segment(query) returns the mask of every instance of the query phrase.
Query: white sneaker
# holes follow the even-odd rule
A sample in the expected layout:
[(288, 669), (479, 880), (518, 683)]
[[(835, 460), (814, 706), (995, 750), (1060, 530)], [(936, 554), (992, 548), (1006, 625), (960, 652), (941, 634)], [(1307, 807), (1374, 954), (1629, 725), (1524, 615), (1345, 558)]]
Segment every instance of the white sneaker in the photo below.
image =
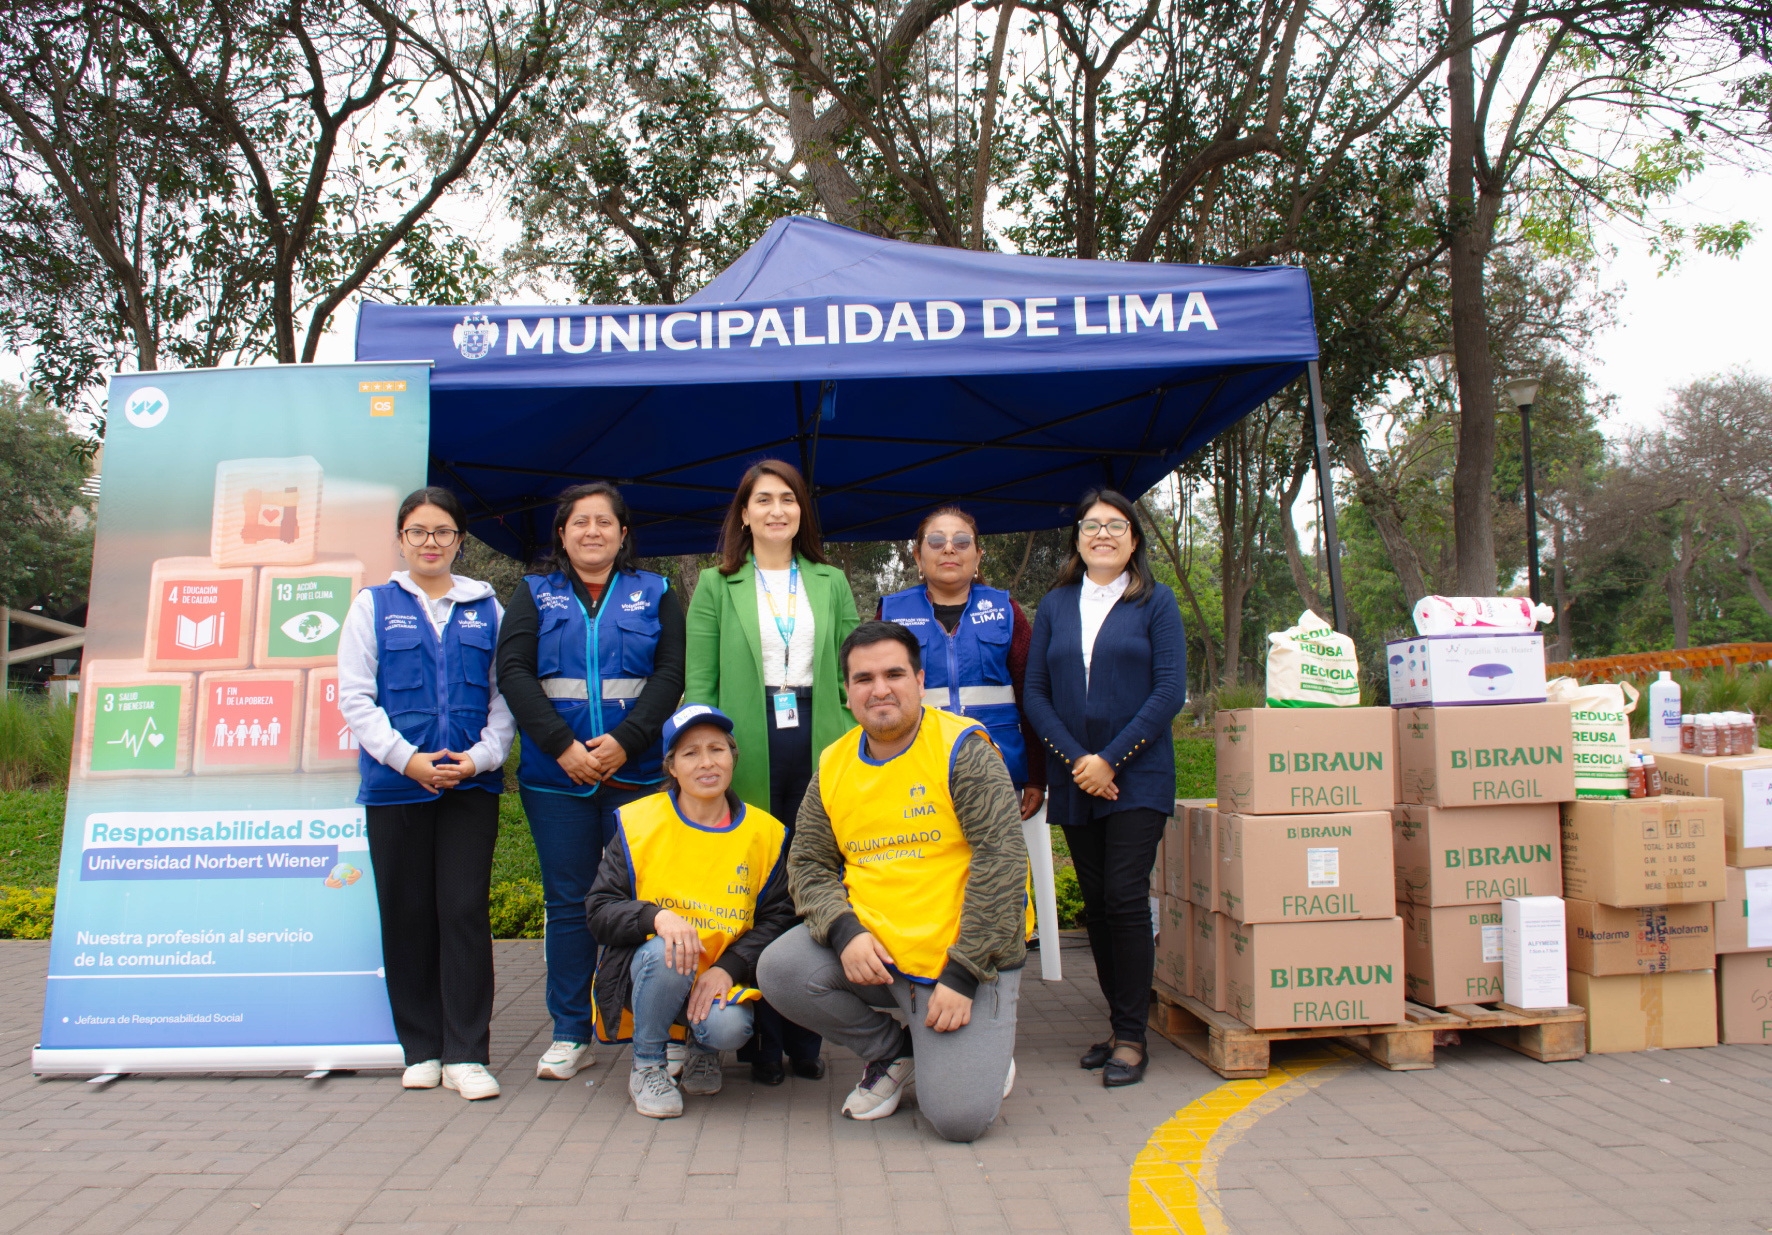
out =
[(1006, 1100), (1012, 1091), (1016, 1078), (1017, 1073), (1016, 1064), (1014, 1058), (1012, 1057), (1007, 1074), (1002, 1096)]
[(402, 1077), (402, 1086), (407, 1089), (424, 1089), (435, 1088), (441, 1083), (442, 1067), (440, 1060), (433, 1059), (410, 1065), (405, 1070)]
[(570, 1079), (579, 1071), (594, 1065), (594, 1049), (590, 1042), (581, 1043), (569, 1040), (555, 1040), (539, 1060), (537, 1068), (537, 1077), (541, 1079), (562, 1081)]
[(498, 1097), (501, 1091), (498, 1080), (480, 1063), (464, 1063), (441, 1066), (441, 1083), (444, 1088), (457, 1090), (463, 1098), (471, 1101)]
[(841, 1111), (846, 1117), (857, 1120), (873, 1120), (888, 1117), (897, 1110), (905, 1090), (911, 1082), (914, 1074), (914, 1059), (908, 1055), (891, 1060), (870, 1062), (866, 1066), (862, 1079), (845, 1100)]
[(690, 1049), (679, 1082), (683, 1093), (700, 1096), (711, 1096), (719, 1093), (723, 1086), (723, 1072), (720, 1053)]
[(663, 1066), (654, 1066), (633, 1069), (630, 1075), (629, 1091), (637, 1112), (641, 1115), (657, 1119), (676, 1118), (684, 1113), (682, 1094)]
[(683, 1071), (689, 1054), (689, 1049), (686, 1043), (672, 1040), (666, 1044), (666, 1068), (668, 1075), (674, 1079), (679, 1077)]

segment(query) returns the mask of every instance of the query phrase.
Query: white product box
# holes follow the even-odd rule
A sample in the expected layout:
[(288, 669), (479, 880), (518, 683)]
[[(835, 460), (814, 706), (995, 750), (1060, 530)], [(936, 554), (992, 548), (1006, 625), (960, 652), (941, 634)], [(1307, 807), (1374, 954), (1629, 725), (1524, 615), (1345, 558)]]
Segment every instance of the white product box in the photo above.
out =
[(1546, 700), (1545, 659), (1542, 633), (1422, 636), (1389, 641), (1386, 646), (1391, 707), (1434, 705), (1512, 704), (1539, 702)]
[(1502, 901), (1503, 1002), (1518, 1008), (1558, 1008), (1568, 1006), (1567, 957), (1564, 902), (1559, 896), (1508, 897)]

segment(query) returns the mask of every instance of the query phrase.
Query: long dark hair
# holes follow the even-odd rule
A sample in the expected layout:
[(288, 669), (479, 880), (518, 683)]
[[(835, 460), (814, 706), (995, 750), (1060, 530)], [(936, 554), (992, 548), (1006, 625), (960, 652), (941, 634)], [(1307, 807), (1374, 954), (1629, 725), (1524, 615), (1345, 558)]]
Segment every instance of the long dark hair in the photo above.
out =
[(1054, 588), (1075, 584), (1084, 577), (1086, 570), (1079, 549), (1082, 522), (1092, 507), (1098, 504), (1107, 504), (1122, 514), (1129, 524), (1129, 532), (1134, 538), (1134, 548), (1126, 569), (1131, 575), (1124, 599), (1142, 604), (1156, 586), (1149, 563), (1146, 537), (1135, 504), (1117, 491), (1101, 488), (1088, 491), (1078, 504), (1071, 531), (1070, 554), (1059, 573)]
[(804, 478), (797, 468), (781, 460), (765, 459), (752, 465), (745, 473), (736, 490), (722, 527), (719, 548), (721, 559), (719, 570), (722, 575), (732, 575), (742, 566), (753, 545), (753, 532), (743, 523), (742, 515), (758, 479), (765, 474), (772, 475), (784, 482), (793, 492), (800, 510), (800, 524), (794, 538), (793, 551), (812, 563), (829, 564), (823, 551), (816, 510)]
[(465, 537), (468, 522), (464, 507), (457, 496), (449, 489), (437, 486), (426, 486), (412, 492), (402, 502), (397, 510), (396, 533), (403, 531), (407, 520), (414, 510), (425, 505), (433, 505), (444, 511), (456, 524), (457, 531)]
[(563, 531), (577, 503), (589, 497), (600, 496), (606, 499), (624, 535), (613, 562), (613, 571), (633, 573), (638, 570), (634, 534), (631, 527), (629, 508), (617, 487), (605, 481), (593, 481), (572, 486), (560, 493), (553, 521), (551, 563), (556, 569), (570, 578), (575, 569), (563, 546)]

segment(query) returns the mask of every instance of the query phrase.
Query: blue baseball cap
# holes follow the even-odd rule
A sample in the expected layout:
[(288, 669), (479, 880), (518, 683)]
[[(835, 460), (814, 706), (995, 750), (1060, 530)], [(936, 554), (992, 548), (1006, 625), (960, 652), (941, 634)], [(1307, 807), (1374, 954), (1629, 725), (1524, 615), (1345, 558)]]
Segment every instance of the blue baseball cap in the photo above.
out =
[(686, 730), (702, 724), (712, 725), (731, 735), (734, 728), (733, 721), (717, 708), (701, 704), (691, 704), (681, 708), (667, 719), (662, 732), (662, 744), (664, 752), (668, 753), (673, 749), (679, 735)]

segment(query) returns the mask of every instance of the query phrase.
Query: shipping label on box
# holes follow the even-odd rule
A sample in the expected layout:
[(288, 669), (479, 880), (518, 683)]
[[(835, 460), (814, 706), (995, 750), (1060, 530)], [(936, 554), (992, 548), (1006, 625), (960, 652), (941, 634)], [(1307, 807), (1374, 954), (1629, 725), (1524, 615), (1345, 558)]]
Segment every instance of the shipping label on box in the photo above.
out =
[(1193, 947), (1190, 959), (1191, 995), (1212, 1009), (1221, 1012), (1226, 1010), (1225, 974), (1228, 920), (1216, 912), (1196, 906), (1193, 915)]
[(268, 565), (300, 565), (314, 561), (321, 503), (322, 469), (315, 457), (307, 456), (226, 460), (217, 463), (211, 530), (211, 557), (217, 566)]
[(254, 644), (254, 664), (261, 668), (319, 667), (335, 663), (340, 632), (352, 600), (363, 583), (363, 563), (354, 557), (326, 557), (307, 567), (273, 566), (260, 569)]
[(1499, 704), (1541, 702), (1547, 697), (1543, 635), (1537, 632), (1419, 636), (1386, 643), (1391, 706)]
[(333, 667), (309, 671), (304, 691), (305, 717), (301, 750), (301, 764), (303, 772), (355, 771), (359, 766), (359, 743), (342, 716), (338, 700), (338, 670)]
[(1443, 1007), (1456, 1004), (1497, 1002), (1502, 999), (1502, 920), (1500, 903), (1433, 908), (1401, 901), (1396, 908), (1404, 923), (1405, 990), (1408, 998), (1426, 1006)]
[(1188, 900), (1198, 906), (1209, 911), (1214, 909), (1218, 898), (1218, 874), (1215, 848), (1216, 828), (1216, 811), (1208, 808), (1198, 808), (1190, 812), (1187, 877), (1188, 881)]
[(1588, 1052), (1611, 1053), (1659, 1049), (1709, 1047), (1717, 1044), (1718, 991), (1711, 970), (1636, 975), (1595, 976), (1573, 971), (1568, 976), (1570, 1002), (1588, 1010)]
[(1188, 911), (1191, 906), (1187, 903), (1165, 895), (1159, 915), (1159, 928), (1157, 937), (1154, 975), (1157, 985), (1172, 995), (1188, 994), (1189, 989), (1188, 959), (1192, 949), (1191, 924)]
[(1649, 799), (1595, 800), (1566, 803), (1562, 809), (1562, 844), (1565, 896), (1624, 908), (1717, 901), (1726, 895), (1721, 802), (1716, 799), (1664, 796)]
[(1715, 906), (1715, 944), (1718, 954), (1772, 951), (1772, 868), (1745, 869), (1731, 866), (1725, 870), (1725, 898)]
[(1556, 804), (1496, 807), (1441, 808), (1401, 803), (1392, 810), (1396, 900), (1432, 906), (1496, 903), (1507, 896), (1563, 894), (1559, 810)]
[(85, 663), (79, 695), (80, 721), (72, 763), (75, 775), (96, 778), (143, 776), (184, 776), (191, 770), (193, 714), (196, 707), (196, 675), (189, 673), (159, 673), (147, 671), (144, 660), (100, 660)]
[(1228, 916), (1241, 922), (1322, 921), (1356, 918), (1388, 918), (1394, 916), (1390, 816), (1380, 811), (1325, 815), (1251, 816), (1219, 811), (1220, 840), (1219, 909)]
[(177, 557), (156, 560), (151, 569), (145, 654), (149, 672), (178, 672), (203, 669), (245, 668), (250, 662), (252, 621), (254, 614), (254, 572), (252, 568), (218, 568), (202, 557)]
[(1772, 954), (1733, 954), (1718, 956), (1717, 987), (1720, 1041), (1724, 1044), (1772, 1044)]
[(199, 677), (194, 769), (197, 773), (294, 771), (299, 767), (304, 711), (304, 673), (299, 670), (246, 670), (205, 673)]
[(1216, 716), (1217, 801), (1220, 809), (1259, 815), (1388, 810), (1393, 803), (1395, 730), (1389, 708), (1261, 708), (1219, 712)]
[(1226, 920), (1228, 1011), (1255, 1029), (1267, 1029), (1397, 1023), (1403, 1020), (1404, 990), (1402, 919), (1395, 917), (1321, 923), (1275, 923), (1241, 924)]
[(1574, 800), (1575, 794), (1570, 709), (1568, 704), (1544, 703), (1489, 707), (1405, 708), (1396, 713), (1402, 800), (1408, 803), (1448, 807), (1517, 805)]
[(1658, 753), (1656, 760), (1663, 773), (1664, 794), (1720, 798), (1723, 803), (1726, 861), (1733, 867), (1772, 867), (1772, 754), (1720, 758)]
[(1555, 896), (1510, 897), (1502, 900), (1503, 1002), (1525, 1010), (1568, 1007), (1566, 926), (1563, 900)]
[(1706, 902), (1696, 904), (1622, 908), (1574, 899), (1565, 902), (1568, 968), (1597, 976), (1704, 969), (1713, 967), (1716, 953), (1712, 903)]

